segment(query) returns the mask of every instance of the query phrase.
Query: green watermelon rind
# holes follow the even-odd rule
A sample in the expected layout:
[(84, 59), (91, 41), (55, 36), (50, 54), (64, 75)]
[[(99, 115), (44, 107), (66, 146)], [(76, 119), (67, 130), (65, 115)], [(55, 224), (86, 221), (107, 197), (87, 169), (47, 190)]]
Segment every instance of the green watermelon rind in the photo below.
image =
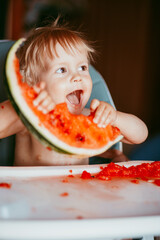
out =
[(111, 141), (103, 147), (102, 148), (94, 149), (79, 148), (71, 146), (65, 143), (59, 139), (51, 133), (43, 125), (39, 126), (40, 122), (38, 118), (29, 107), (22, 96), (20, 88), (18, 84), (17, 77), (15, 72), (14, 65), (15, 54), (17, 50), (22, 43), (25, 39), (19, 39), (11, 48), (8, 54), (6, 62), (6, 67), (5, 71), (6, 75), (6, 86), (9, 97), (10, 100), (15, 110), (24, 124), (27, 128), (35, 137), (41, 141), (41, 143), (47, 147), (49, 147), (54, 150), (64, 154), (68, 154), (84, 156), (90, 156), (97, 155), (102, 153), (108, 149), (113, 145), (121, 140), (124, 136), (120, 135), (113, 141)]

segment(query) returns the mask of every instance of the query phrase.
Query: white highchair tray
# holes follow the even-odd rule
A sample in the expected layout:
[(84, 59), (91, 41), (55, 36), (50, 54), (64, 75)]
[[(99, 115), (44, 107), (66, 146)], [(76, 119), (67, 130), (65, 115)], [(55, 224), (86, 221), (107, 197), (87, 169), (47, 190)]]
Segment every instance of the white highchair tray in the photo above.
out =
[[(144, 181), (139, 181), (139, 184), (135, 184), (128, 179), (113, 179), (110, 181), (104, 181), (96, 179), (81, 179), (80, 174), (85, 170), (91, 173), (96, 173), (100, 171), (100, 166), (106, 165), (92, 165), (88, 166), (76, 166), (54, 167), (0, 167), (0, 183), (7, 183), (11, 184), (11, 188), (0, 188), (0, 239), (88, 239), (101, 239), (112, 238), (137, 237), (144, 235), (160, 235), (160, 187)], [(140, 160), (135, 162), (120, 163), (120, 165), (128, 166), (140, 164)]]

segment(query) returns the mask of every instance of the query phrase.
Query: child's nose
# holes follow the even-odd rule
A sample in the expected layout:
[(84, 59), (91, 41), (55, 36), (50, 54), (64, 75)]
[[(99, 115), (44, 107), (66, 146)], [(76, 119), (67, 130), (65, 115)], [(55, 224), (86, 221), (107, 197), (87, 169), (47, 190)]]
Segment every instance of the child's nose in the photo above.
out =
[(81, 76), (78, 74), (74, 74), (71, 79), (72, 82), (78, 82), (82, 81)]

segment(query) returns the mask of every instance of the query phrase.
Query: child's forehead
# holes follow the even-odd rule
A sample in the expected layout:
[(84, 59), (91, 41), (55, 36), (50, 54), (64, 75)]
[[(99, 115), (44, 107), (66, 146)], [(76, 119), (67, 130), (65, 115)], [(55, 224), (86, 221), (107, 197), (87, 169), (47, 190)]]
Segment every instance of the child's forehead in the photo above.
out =
[(72, 44), (65, 43), (67, 44), (62, 44), (58, 42), (57, 42), (55, 46), (52, 50), (53, 57), (54, 56), (59, 57), (59, 58), (64, 56), (62, 55), (70, 55), (79, 57), (77, 56), (82, 55), (85, 57), (88, 57), (88, 53), (87, 48), (83, 45), (85, 44), (79, 43), (74, 44), (70, 43)]

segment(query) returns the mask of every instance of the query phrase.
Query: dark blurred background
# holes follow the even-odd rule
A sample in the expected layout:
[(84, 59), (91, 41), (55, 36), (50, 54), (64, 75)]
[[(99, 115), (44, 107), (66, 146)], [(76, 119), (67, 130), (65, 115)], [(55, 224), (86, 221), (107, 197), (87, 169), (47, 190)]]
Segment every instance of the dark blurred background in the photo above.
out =
[[(1, 22), (0, 33), (0, 39), (11, 39), (15, 40), (25, 35), (33, 27), (43, 26), (55, 18), (60, 14), (62, 23), (66, 21), (74, 28), (84, 32), (88, 39), (94, 42), (98, 55), (94, 64), (96, 68), (102, 75), (106, 81), (111, 92), (115, 104), (118, 110), (134, 114), (141, 118), (147, 125), (149, 129), (149, 140), (160, 134), (160, 127), (159, 123), (160, 115), (160, 83), (159, 79), (160, 75), (159, 65), (160, 51), (160, 0), (39, 0), (0, 0), (0, 18)], [(124, 145), (124, 150), (128, 155), (134, 150), (135, 146)], [(158, 142), (158, 147), (160, 150), (160, 142)]]

